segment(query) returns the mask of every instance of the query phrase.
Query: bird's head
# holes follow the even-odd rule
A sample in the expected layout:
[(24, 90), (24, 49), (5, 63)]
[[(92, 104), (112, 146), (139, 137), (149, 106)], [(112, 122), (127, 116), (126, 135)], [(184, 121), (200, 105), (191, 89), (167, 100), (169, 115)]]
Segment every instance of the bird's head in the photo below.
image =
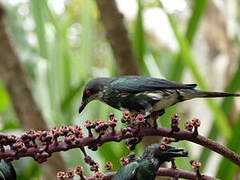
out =
[(103, 92), (104, 88), (111, 80), (111, 78), (96, 78), (91, 80), (90, 80), (85, 87), (83, 93), (82, 97), (82, 101), (79, 109), (79, 113), (81, 113), (87, 104), (91, 101), (97, 99), (101, 99), (102, 95), (103, 97)]
[(147, 147), (143, 154), (143, 159), (144, 157), (148, 157), (150, 156), (158, 159), (162, 161), (169, 161), (173, 158), (178, 157), (186, 157), (188, 156), (188, 152), (184, 149), (182, 148), (174, 147), (161, 143), (157, 143), (159, 144), (153, 144)]

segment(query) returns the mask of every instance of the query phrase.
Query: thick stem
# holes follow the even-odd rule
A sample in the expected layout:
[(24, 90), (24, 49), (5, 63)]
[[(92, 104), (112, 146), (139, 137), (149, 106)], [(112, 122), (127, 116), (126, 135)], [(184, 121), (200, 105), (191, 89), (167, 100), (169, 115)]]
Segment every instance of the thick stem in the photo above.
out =
[[(195, 172), (188, 171), (179, 169), (169, 168), (159, 168), (158, 172), (158, 176), (165, 176), (177, 178), (182, 178), (187, 179), (196, 180), (197, 176)], [(106, 174), (103, 179), (106, 180), (110, 180), (111, 178), (115, 173), (116, 172), (113, 172)], [(209, 176), (203, 175), (201, 176), (201, 180), (215, 180), (217, 179)], [(97, 180), (93, 177), (89, 177), (91, 178), (86, 178), (86, 180)]]
[[(124, 135), (121, 131), (117, 131), (114, 135), (110, 132), (107, 133), (101, 136), (101, 138), (97, 135), (98, 136), (80, 138), (79, 143), (75, 144), (74, 143), (70, 144), (65, 143), (64, 141), (60, 141), (56, 147), (56, 142), (52, 142), (48, 147), (48, 153), (51, 154), (55, 152), (64, 151), (75, 148), (83, 147), (84, 146), (88, 146), (97, 142), (98, 145), (101, 145), (106, 142), (112, 141), (119, 142), (119, 141), (133, 137), (157, 136), (170, 137), (176, 139), (177, 141), (181, 140), (185, 140), (190, 141), (203, 146), (212, 150), (218, 153), (227, 158), (239, 166), (240, 166), (240, 156), (229, 149), (218, 143), (205, 137), (200, 135), (196, 135), (192, 132), (181, 130), (177, 132), (172, 132), (172, 128), (160, 128), (156, 129), (151, 127), (143, 127), (139, 129), (128, 128), (129, 133), (124, 133)], [(16, 151), (9, 149), (7, 149), (0, 153), (0, 159), (5, 159), (9, 157), (16, 159), (23, 157), (34, 157), (35, 154), (39, 152), (40, 147), (33, 147), (25, 149), (26, 151), (16, 153)]]

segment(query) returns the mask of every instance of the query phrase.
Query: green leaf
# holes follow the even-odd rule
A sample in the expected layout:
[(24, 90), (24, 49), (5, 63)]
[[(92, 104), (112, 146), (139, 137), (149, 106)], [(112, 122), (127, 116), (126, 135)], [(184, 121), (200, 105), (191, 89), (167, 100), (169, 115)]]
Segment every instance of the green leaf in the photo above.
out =
[(29, 159), (25, 160), (21, 159), (21, 160), (14, 162), (14, 166), (17, 172), (17, 179), (22, 180), (26, 179), (31, 180), (38, 179), (40, 175), (40, 169), (38, 163), (34, 162), (34, 161)]
[(190, 17), (187, 28), (185, 35), (190, 44), (192, 44), (194, 37), (197, 32), (199, 28), (198, 28), (202, 17), (204, 13), (208, 3), (208, 0), (195, 0), (193, 5), (191, 17)]
[[(188, 41), (189, 45), (191, 46), (193, 42), (194, 37), (197, 32), (199, 24), (200, 24), (201, 20), (206, 8), (208, 1), (209, 0), (195, 0), (194, 3), (191, 16), (188, 22), (187, 30), (186, 31), (185, 36)], [(175, 60), (174, 66), (173, 66), (171, 75), (170, 75), (169, 79), (177, 81), (181, 81), (182, 76), (184, 69), (184, 64), (182, 60), (181, 52), (178, 52), (181, 54), (178, 54)]]
[[(239, 167), (231, 161), (225, 158), (223, 158), (220, 163), (217, 173), (216, 177), (222, 179), (230, 180), (234, 179), (234, 176), (236, 172), (237, 172)], [(238, 154), (240, 153), (240, 147), (239, 149), (240, 144), (240, 140), (239, 142), (240, 136), (240, 130), (239, 132), (240, 126), (240, 114), (237, 122), (234, 127), (233, 131), (233, 135), (231, 139), (229, 140), (228, 145), (227, 147), (233, 151)]]
[(136, 20), (134, 25), (133, 40), (133, 45), (135, 52), (136, 55), (138, 60), (139, 66), (140, 67), (141, 67), (142, 74), (147, 74), (147, 71), (146, 66), (144, 62), (144, 58), (146, 51), (146, 46), (144, 30), (143, 20), (144, 6), (143, 0), (137, 0), (138, 8), (138, 10)]
[[(224, 178), (229, 177), (227, 178), (233, 179), (234, 173), (236, 172), (237, 166), (235, 165), (227, 159), (225, 159), (225, 158), (221, 160), (218, 171), (217, 172), (217, 177)], [(240, 130), (239, 132), (240, 124), (240, 118), (238, 118), (233, 130), (232, 133), (231, 139), (229, 139), (227, 143), (227, 147), (236, 152), (236, 153), (240, 153), (239, 147), (240, 145), (240, 140), (239, 142), (240, 134)], [(231, 92), (235, 92), (240, 89), (240, 84), (235, 82), (239, 82), (240, 80), (240, 64), (239, 62), (238, 68), (233, 77), (231, 81), (226, 89), (226, 91)], [(230, 115), (232, 107), (233, 107), (233, 98), (225, 99), (222, 107), (223, 109), (226, 114)], [(218, 133), (220, 133), (219, 130)], [(240, 57), (239, 60), (240, 62)]]
[[(195, 35), (197, 31), (205, 10), (208, 0), (197, 0), (192, 3), (194, 3), (191, 16), (188, 22), (187, 29), (185, 34), (185, 38), (187, 42), (188, 40), (189, 49), (192, 44)], [(177, 81), (181, 81), (185, 67), (184, 66), (184, 62), (183, 60), (184, 56), (182, 55), (182, 51), (180, 51), (177, 55), (173, 64), (172, 71), (171, 70), (170, 75), (169, 79)], [(161, 123), (164, 127), (168, 127), (171, 116), (177, 112), (175, 107), (176, 106), (168, 108), (168, 109), (164, 115), (160, 118), (161, 122)], [(186, 159), (177, 159), (178, 168), (179, 167), (186, 169), (191, 169), (190, 165), (186, 161)], [(187, 149), (188, 149), (188, 144), (184, 141), (181, 145), (181, 146)], [(163, 8), (163, 6), (160, 1), (158, 1), (161, 8)]]
[(68, 94), (67, 93), (65, 97), (64, 97), (62, 101), (61, 108), (64, 111), (66, 111), (68, 108), (73, 102), (73, 101), (80, 92), (81, 94), (81, 90), (84, 84), (84, 82), (80, 82), (79, 84), (78, 82), (78, 86), (74, 88), (71, 88)]
[[(239, 82), (240, 80), (240, 64), (239, 62), (238, 68), (235, 73), (225, 90), (227, 92), (235, 93), (239, 88), (240, 90), (240, 84), (235, 82)], [(222, 103), (221, 106), (223, 113), (224, 113), (228, 116), (230, 115), (232, 107), (233, 107), (233, 98), (225, 98)], [(200, 158), (199, 159), (202, 164), (202, 168), (203, 170), (206, 166), (207, 160), (211, 153), (208, 149), (204, 148), (200, 154)], [(211, 139), (216, 139), (220, 133), (220, 132), (216, 125), (216, 121), (214, 120), (209, 132), (208, 137)], [(234, 132), (233, 133), (230, 139), (228, 140), (231, 141), (235, 137)], [(230, 171), (234, 169), (230, 168), (226, 168), (226, 171)], [(225, 164), (225, 163), (223, 160), (220, 165)], [(240, 62), (240, 57), (239, 60)]]
[(34, 20), (36, 26), (35, 31), (37, 36), (39, 48), (38, 47), (40, 56), (46, 59), (48, 58), (48, 50), (47, 43), (48, 45), (46, 38), (45, 24), (45, 20), (44, 13), (45, 15), (44, 1), (34, 0), (32, 0), (30, 1), (31, 5), (31, 11), (33, 15)]
[[(179, 29), (173, 17), (163, 9), (165, 12), (167, 16), (175, 36), (178, 42), (180, 48), (182, 52), (181, 55), (184, 62), (186, 66), (190, 69), (193, 76), (201, 89), (206, 90), (208, 89), (203, 77), (199, 71), (194, 59), (191, 53), (191, 49), (187, 39), (179, 32)], [(207, 104), (214, 114), (216, 118), (217, 127), (222, 130), (223, 135), (227, 138), (230, 138), (231, 136), (231, 127), (230, 129), (228, 122), (227, 124), (227, 119), (225, 115), (221, 110), (214, 102), (212, 99), (206, 99)]]
[(3, 86), (3, 85), (0, 80), (0, 113), (4, 113), (10, 106), (10, 103), (8, 95), (4, 87)]
[(3, 128), (1, 128), (5, 131), (7, 131), (19, 129), (22, 127), (19, 122), (20, 121), (15, 120), (17, 119), (11, 118), (5, 118), (3, 125)]

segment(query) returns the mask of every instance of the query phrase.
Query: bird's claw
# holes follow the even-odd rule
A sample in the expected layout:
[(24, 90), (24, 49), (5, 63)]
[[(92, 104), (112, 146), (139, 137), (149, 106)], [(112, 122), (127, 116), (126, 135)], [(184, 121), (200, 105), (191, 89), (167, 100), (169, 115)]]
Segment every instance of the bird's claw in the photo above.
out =
[(155, 120), (154, 120), (153, 124), (153, 128), (157, 129), (158, 127), (157, 119)]
[(152, 125), (148, 122), (147, 118), (145, 122), (146, 122), (146, 127), (152, 127)]

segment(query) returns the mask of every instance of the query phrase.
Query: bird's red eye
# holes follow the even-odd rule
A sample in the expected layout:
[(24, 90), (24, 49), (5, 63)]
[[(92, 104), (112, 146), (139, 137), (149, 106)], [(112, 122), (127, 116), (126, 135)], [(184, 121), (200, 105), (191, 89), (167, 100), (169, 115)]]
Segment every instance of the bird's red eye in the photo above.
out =
[(165, 150), (166, 148), (166, 146), (164, 145), (160, 145), (159, 148), (161, 150)]
[(92, 95), (92, 92), (90, 90), (86, 90), (85, 93), (85, 95), (90, 96)]

